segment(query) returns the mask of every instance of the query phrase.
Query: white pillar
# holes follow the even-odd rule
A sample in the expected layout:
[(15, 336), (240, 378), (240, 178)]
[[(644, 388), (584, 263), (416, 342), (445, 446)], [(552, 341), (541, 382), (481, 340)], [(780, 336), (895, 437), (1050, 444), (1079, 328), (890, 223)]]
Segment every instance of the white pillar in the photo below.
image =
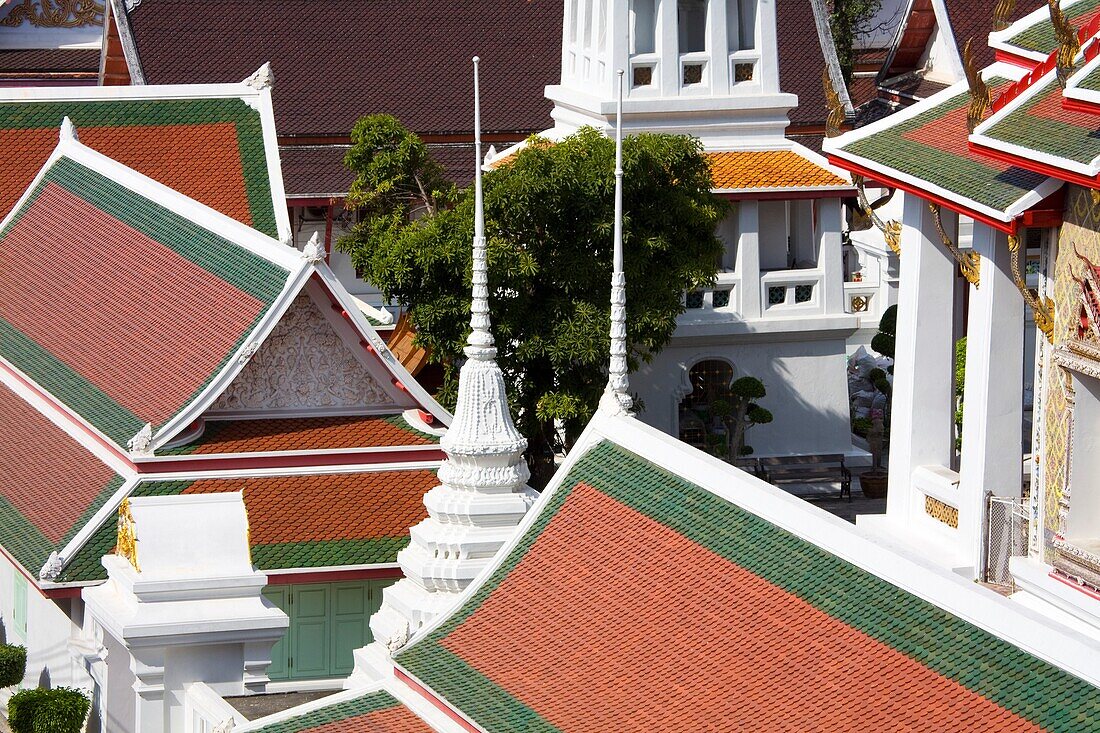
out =
[[(955, 262), (939, 239), (926, 200), (905, 193), (903, 202), (902, 261), (898, 309), (893, 389), (887, 513), (895, 523), (907, 525), (916, 502), (911, 481), (914, 469), (923, 466), (949, 466), (952, 455), (953, 371), (952, 317)], [(949, 233), (956, 229), (957, 216), (943, 210), (941, 220)]]
[(817, 257), (818, 267), (823, 273), (823, 302), (824, 312), (828, 314), (843, 314), (845, 309), (844, 298), (844, 277), (842, 241), (841, 201), (834, 198), (816, 200), (817, 215), (815, 225), (815, 235), (817, 239)]
[(759, 203), (754, 200), (738, 201), (738, 223), (739, 241), (737, 247), (737, 260), (735, 268), (741, 284), (740, 300), (742, 317), (747, 320), (761, 318), (760, 269)]
[(980, 286), (971, 288), (968, 315), (960, 485), (959, 525), (965, 553), (972, 558), (976, 574), (982, 560), (986, 491), (1003, 496), (1020, 497), (1022, 484), (1023, 307), (1023, 302), (1010, 273), (1010, 260), (1006, 234), (975, 221), (973, 248), (981, 255)]

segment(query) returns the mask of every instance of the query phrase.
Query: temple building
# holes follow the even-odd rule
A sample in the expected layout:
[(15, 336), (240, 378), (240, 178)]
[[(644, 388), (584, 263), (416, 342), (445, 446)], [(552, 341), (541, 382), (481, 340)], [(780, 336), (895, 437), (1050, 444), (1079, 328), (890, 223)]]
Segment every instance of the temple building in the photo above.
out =
[(105, 6), (96, 0), (84, 0), (80, 2), (51, 0), (10, 0), (0, 3), (0, 87), (20, 86), (62, 86), (95, 85), (99, 78)]
[[(1036, 10), (988, 38), (998, 60), (983, 69), (971, 66), (966, 79), (883, 121), (825, 144), (833, 162), (904, 193), (901, 286), (889, 500), (886, 515), (860, 518), (864, 529), (965, 575), (1001, 583), (1018, 590), (1013, 599), (1073, 625), (1095, 639), (1100, 632), (1100, 583), (1093, 442), (1098, 352), (1094, 327), (1100, 195), (1096, 193), (1100, 148), (1094, 139), (1100, 122), (1094, 84), (1099, 62), (1100, 4), (1083, 0)], [(965, 277), (968, 303), (965, 382), (962, 386), (961, 452), (956, 452), (951, 428), (952, 394), (953, 290), (959, 287), (958, 267)], [(1025, 308), (1037, 326), (1034, 360), (1025, 371), (1007, 367), (1020, 361)], [(1035, 383), (1032, 435), (1022, 435), (1021, 412), (1026, 380)], [(973, 250), (958, 250), (956, 222), (962, 215), (974, 219)], [(1021, 462), (1021, 445), (1031, 441), (1031, 462)]]

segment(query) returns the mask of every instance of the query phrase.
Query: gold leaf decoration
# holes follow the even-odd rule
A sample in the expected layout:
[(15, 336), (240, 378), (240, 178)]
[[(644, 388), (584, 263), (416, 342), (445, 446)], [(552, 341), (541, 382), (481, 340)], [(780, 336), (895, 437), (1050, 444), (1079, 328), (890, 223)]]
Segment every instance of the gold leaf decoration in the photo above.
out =
[(843, 131), (843, 127), (846, 117), (843, 104), (829, 74), (829, 69), (825, 68), (822, 73), (822, 78), (828, 112), (826, 119), (826, 136), (831, 138), (840, 135)]
[(973, 37), (966, 42), (963, 52), (963, 62), (970, 95), (970, 102), (967, 113), (968, 132), (973, 133), (975, 129), (982, 121), (992, 106), (991, 93), (983, 79), (972, 50)]
[(1073, 25), (1060, 8), (1060, 0), (1048, 0), (1048, 7), (1053, 28), (1058, 45), (1056, 60), (1057, 78), (1061, 87), (1065, 88), (1068, 78), (1073, 73), (1075, 61), (1080, 49), (1080, 45), (1077, 32)]
[(14, 5), (5, 17), (0, 20), (0, 26), (9, 27), (18, 27), (28, 21), (33, 27), (50, 28), (71, 28), (102, 25), (104, 14), (104, 5), (93, 0), (23, 0)]
[(980, 272), (981, 256), (975, 251), (961, 252), (946, 231), (942, 223), (940, 205), (933, 203), (928, 203), (929, 208), (932, 214), (933, 221), (942, 242), (949, 251), (958, 264), (961, 273), (965, 279), (976, 287), (980, 286)]
[(117, 528), (116, 553), (130, 562), (136, 571), (140, 572), (140, 567), (138, 561), (137, 550), (136, 524), (133, 517), (128, 498), (123, 500), (119, 506)]

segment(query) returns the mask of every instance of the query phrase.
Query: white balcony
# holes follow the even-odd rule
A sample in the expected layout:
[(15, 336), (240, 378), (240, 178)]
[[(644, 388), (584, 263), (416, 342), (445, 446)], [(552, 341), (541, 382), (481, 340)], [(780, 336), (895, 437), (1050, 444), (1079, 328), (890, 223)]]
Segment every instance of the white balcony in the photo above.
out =
[(777, 317), (815, 315), (825, 314), (824, 297), (824, 272), (819, 269), (769, 271), (762, 275), (760, 288), (761, 304), (761, 312), (764, 317)]

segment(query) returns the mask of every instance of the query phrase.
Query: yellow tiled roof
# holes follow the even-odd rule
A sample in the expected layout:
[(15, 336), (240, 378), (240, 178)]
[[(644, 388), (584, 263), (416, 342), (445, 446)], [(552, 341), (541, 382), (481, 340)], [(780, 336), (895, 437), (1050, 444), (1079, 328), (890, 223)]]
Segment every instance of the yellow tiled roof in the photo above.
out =
[(841, 187), (851, 185), (838, 175), (792, 151), (766, 151), (710, 152), (704, 153), (711, 165), (714, 190), (733, 190), (775, 188), (806, 188)]

